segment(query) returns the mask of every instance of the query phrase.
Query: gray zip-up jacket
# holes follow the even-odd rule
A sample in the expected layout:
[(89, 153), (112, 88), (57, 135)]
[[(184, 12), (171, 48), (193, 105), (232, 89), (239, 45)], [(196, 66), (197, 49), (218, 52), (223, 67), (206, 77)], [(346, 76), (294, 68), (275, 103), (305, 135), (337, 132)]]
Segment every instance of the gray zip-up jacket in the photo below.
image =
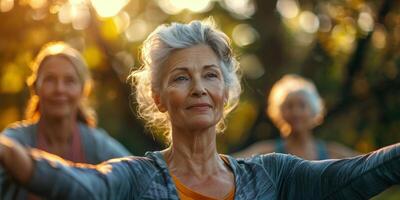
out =
[[(275, 153), (257, 156), (247, 159), (238, 159), (228, 156), (229, 161), (235, 178), (235, 200), (278, 199), (300, 200), (319, 199), (368, 199), (392, 185), (400, 183), (400, 143), (368, 154), (347, 159), (316, 161), (306, 161), (293, 156)], [(52, 199), (108, 199), (112, 200), (125, 199), (179, 199), (176, 188), (165, 161), (160, 152), (148, 152), (145, 157), (128, 157), (112, 160), (96, 166), (71, 166), (61, 161), (48, 158), (35, 151), (32, 155), (35, 161), (35, 168), (33, 177), (27, 185), (29, 189)]]

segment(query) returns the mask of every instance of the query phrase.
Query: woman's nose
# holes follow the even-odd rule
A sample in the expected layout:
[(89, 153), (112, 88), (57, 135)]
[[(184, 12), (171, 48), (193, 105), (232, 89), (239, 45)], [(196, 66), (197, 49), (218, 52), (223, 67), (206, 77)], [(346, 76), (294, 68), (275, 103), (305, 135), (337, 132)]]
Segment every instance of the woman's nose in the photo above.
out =
[(64, 92), (66, 90), (66, 86), (64, 82), (62, 81), (57, 81), (56, 86), (56, 91), (59, 92)]
[(204, 85), (201, 81), (202, 80), (194, 80), (192, 90), (191, 92), (192, 96), (200, 97), (207, 94)]

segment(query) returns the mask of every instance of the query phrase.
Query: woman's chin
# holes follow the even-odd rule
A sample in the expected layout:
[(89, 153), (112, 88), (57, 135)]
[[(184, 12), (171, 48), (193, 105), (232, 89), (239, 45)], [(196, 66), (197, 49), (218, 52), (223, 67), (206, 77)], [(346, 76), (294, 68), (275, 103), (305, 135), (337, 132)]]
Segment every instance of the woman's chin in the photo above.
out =
[(292, 130), (292, 132), (298, 134), (307, 133), (311, 131), (311, 129), (304, 127), (293, 127)]
[(187, 126), (190, 130), (203, 130), (215, 127), (217, 123), (213, 121), (208, 119), (209, 120), (199, 120), (193, 121), (188, 123)]
[(55, 120), (57, 119), (61, 119), (68, 118), (72, 115), (71, 114), (69, 111), (61, 110), (54, 110), (54, 111), (46, 113), (47, 114), (47, 118), (48, 117)]

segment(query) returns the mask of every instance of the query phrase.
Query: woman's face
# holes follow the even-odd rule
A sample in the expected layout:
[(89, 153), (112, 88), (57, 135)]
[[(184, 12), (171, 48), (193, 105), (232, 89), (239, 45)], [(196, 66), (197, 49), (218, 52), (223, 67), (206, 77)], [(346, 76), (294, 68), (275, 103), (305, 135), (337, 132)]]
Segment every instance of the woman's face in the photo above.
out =
[(36, 92), (39, 98), (41, 116), (44, 116), (52, 118), (60, 118), (76, 116), (78, 108), (82, 95), (82, 85), (75, 68), (69, 60), (60, 56), (52, 56), (44, 60), (39, 70), (38, 75), (36, 88)]
[(196, 130), (209, 128), (216, 125), (222, 119), (224, 102), (227, 100), (227, 91), (225, 87), (223, 76), (220, 66), (220, 60), (209, 46), (205, 45), (197, 45), (192, 47), (174, 51), (170, 55), (163, 65), (163, 70), (161, 73), (161, 88), (159, 93), (154, 96), (155, 101), (158, 107), (161, 112), (168, 112), (171, 122), (173, 128), (177, 128), (189, 130)]
[(310, 131), (314, 128), (315, 124), (314, 120), (315, 116), (310, 105), (309, 101), (303, 92), (295, 92), (293, 93), (289, 93), (281, 106), (281, 113), (284, 120), (290, 127), (292, 132), (301, 133)]

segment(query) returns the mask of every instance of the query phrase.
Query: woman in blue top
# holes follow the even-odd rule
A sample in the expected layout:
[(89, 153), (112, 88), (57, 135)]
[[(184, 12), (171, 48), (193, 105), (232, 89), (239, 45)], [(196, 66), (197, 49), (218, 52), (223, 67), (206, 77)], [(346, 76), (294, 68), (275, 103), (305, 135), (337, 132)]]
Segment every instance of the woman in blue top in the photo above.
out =
[(358, 154), (347, 147), (340, 144), (332, 142), (327, 142), (314, 138), (312, 130), (323, 121), (324, 113), (324, 104), (313, 82), (298, 75), (290, 74), (284, 76), (273, 85), (267, 100), (267, 107), (266, 112), (273, 122), (279, 128), (281, 137), (279, 139), (260, 141), (239, 152), (235, 153), (235, 157), (248, 157), (252, 155), (263, 154), (274, 152), (281, 153), (286, 153), (298, 156), (304, 159), (313, 160), (320, 160), (332, 158), (340, 158), (354, 156)]
[[(106, 160), (118, 157), (131, 155), (123, 146), (101, 129), (96, 127), (96, 119), (94, 110), (88, 105), (86, 101), (91, 89), (91, 80), (89, 71), (85, 61), (80, 52), (63, 42), (51, 42), (43, 46), (31, 65), (32, 73), (27, 82), (31, 93), (31, 97), (28, 103), (25, 120), (24, 121), (15, 123), (4, 130), (2, 134), (15, 140), (24, 146), (36, 148), (55, 154), (70, 161), (83, 163), (98, 164)], [(29, 195), (26, 191), (12, 180), (12, 178), (5, 175), (3, 170), (0, 170), (0, 199), (35, 199), (33, 195)]]
[(108, 161), (99, 165), (74, 165), (37, 150), (25, 150), (7, 137), (0, 137), (0, 162), (14, 178), (31, 191), (51, 199), (176, 199), (191, 196), (176, 188), (177, 183), (194, 193), (208, 199), (223, 199), (233, 192), (233, 199), (366, 199), (380, 192), (389, 186), (400, 182), (400, 145), (394, 145), (367, 155), (341, 160), (308, 161), (284, 154), (269, 154), (257, 156), (244, 160), (218, 154), (215, 141), (217, 133), (223, 130), (223, 120), (238, 102), (240, 91), (239, 79), (236, 74), (238, 65), (232, 54), (228, 37), (205, 22), (195, 21), (188, 24), (175, 23), (158, 27), (145, 41), (142, 53), (144, 61), (143, 67), (132, 74), (133, 82), (136, 87), (136, 94), (140, 116), (147, 120), (149, 126), (163, 130), (170, 140), (169, 148), (159, 152), (149, 152), (143, 157), (127, 157)]

